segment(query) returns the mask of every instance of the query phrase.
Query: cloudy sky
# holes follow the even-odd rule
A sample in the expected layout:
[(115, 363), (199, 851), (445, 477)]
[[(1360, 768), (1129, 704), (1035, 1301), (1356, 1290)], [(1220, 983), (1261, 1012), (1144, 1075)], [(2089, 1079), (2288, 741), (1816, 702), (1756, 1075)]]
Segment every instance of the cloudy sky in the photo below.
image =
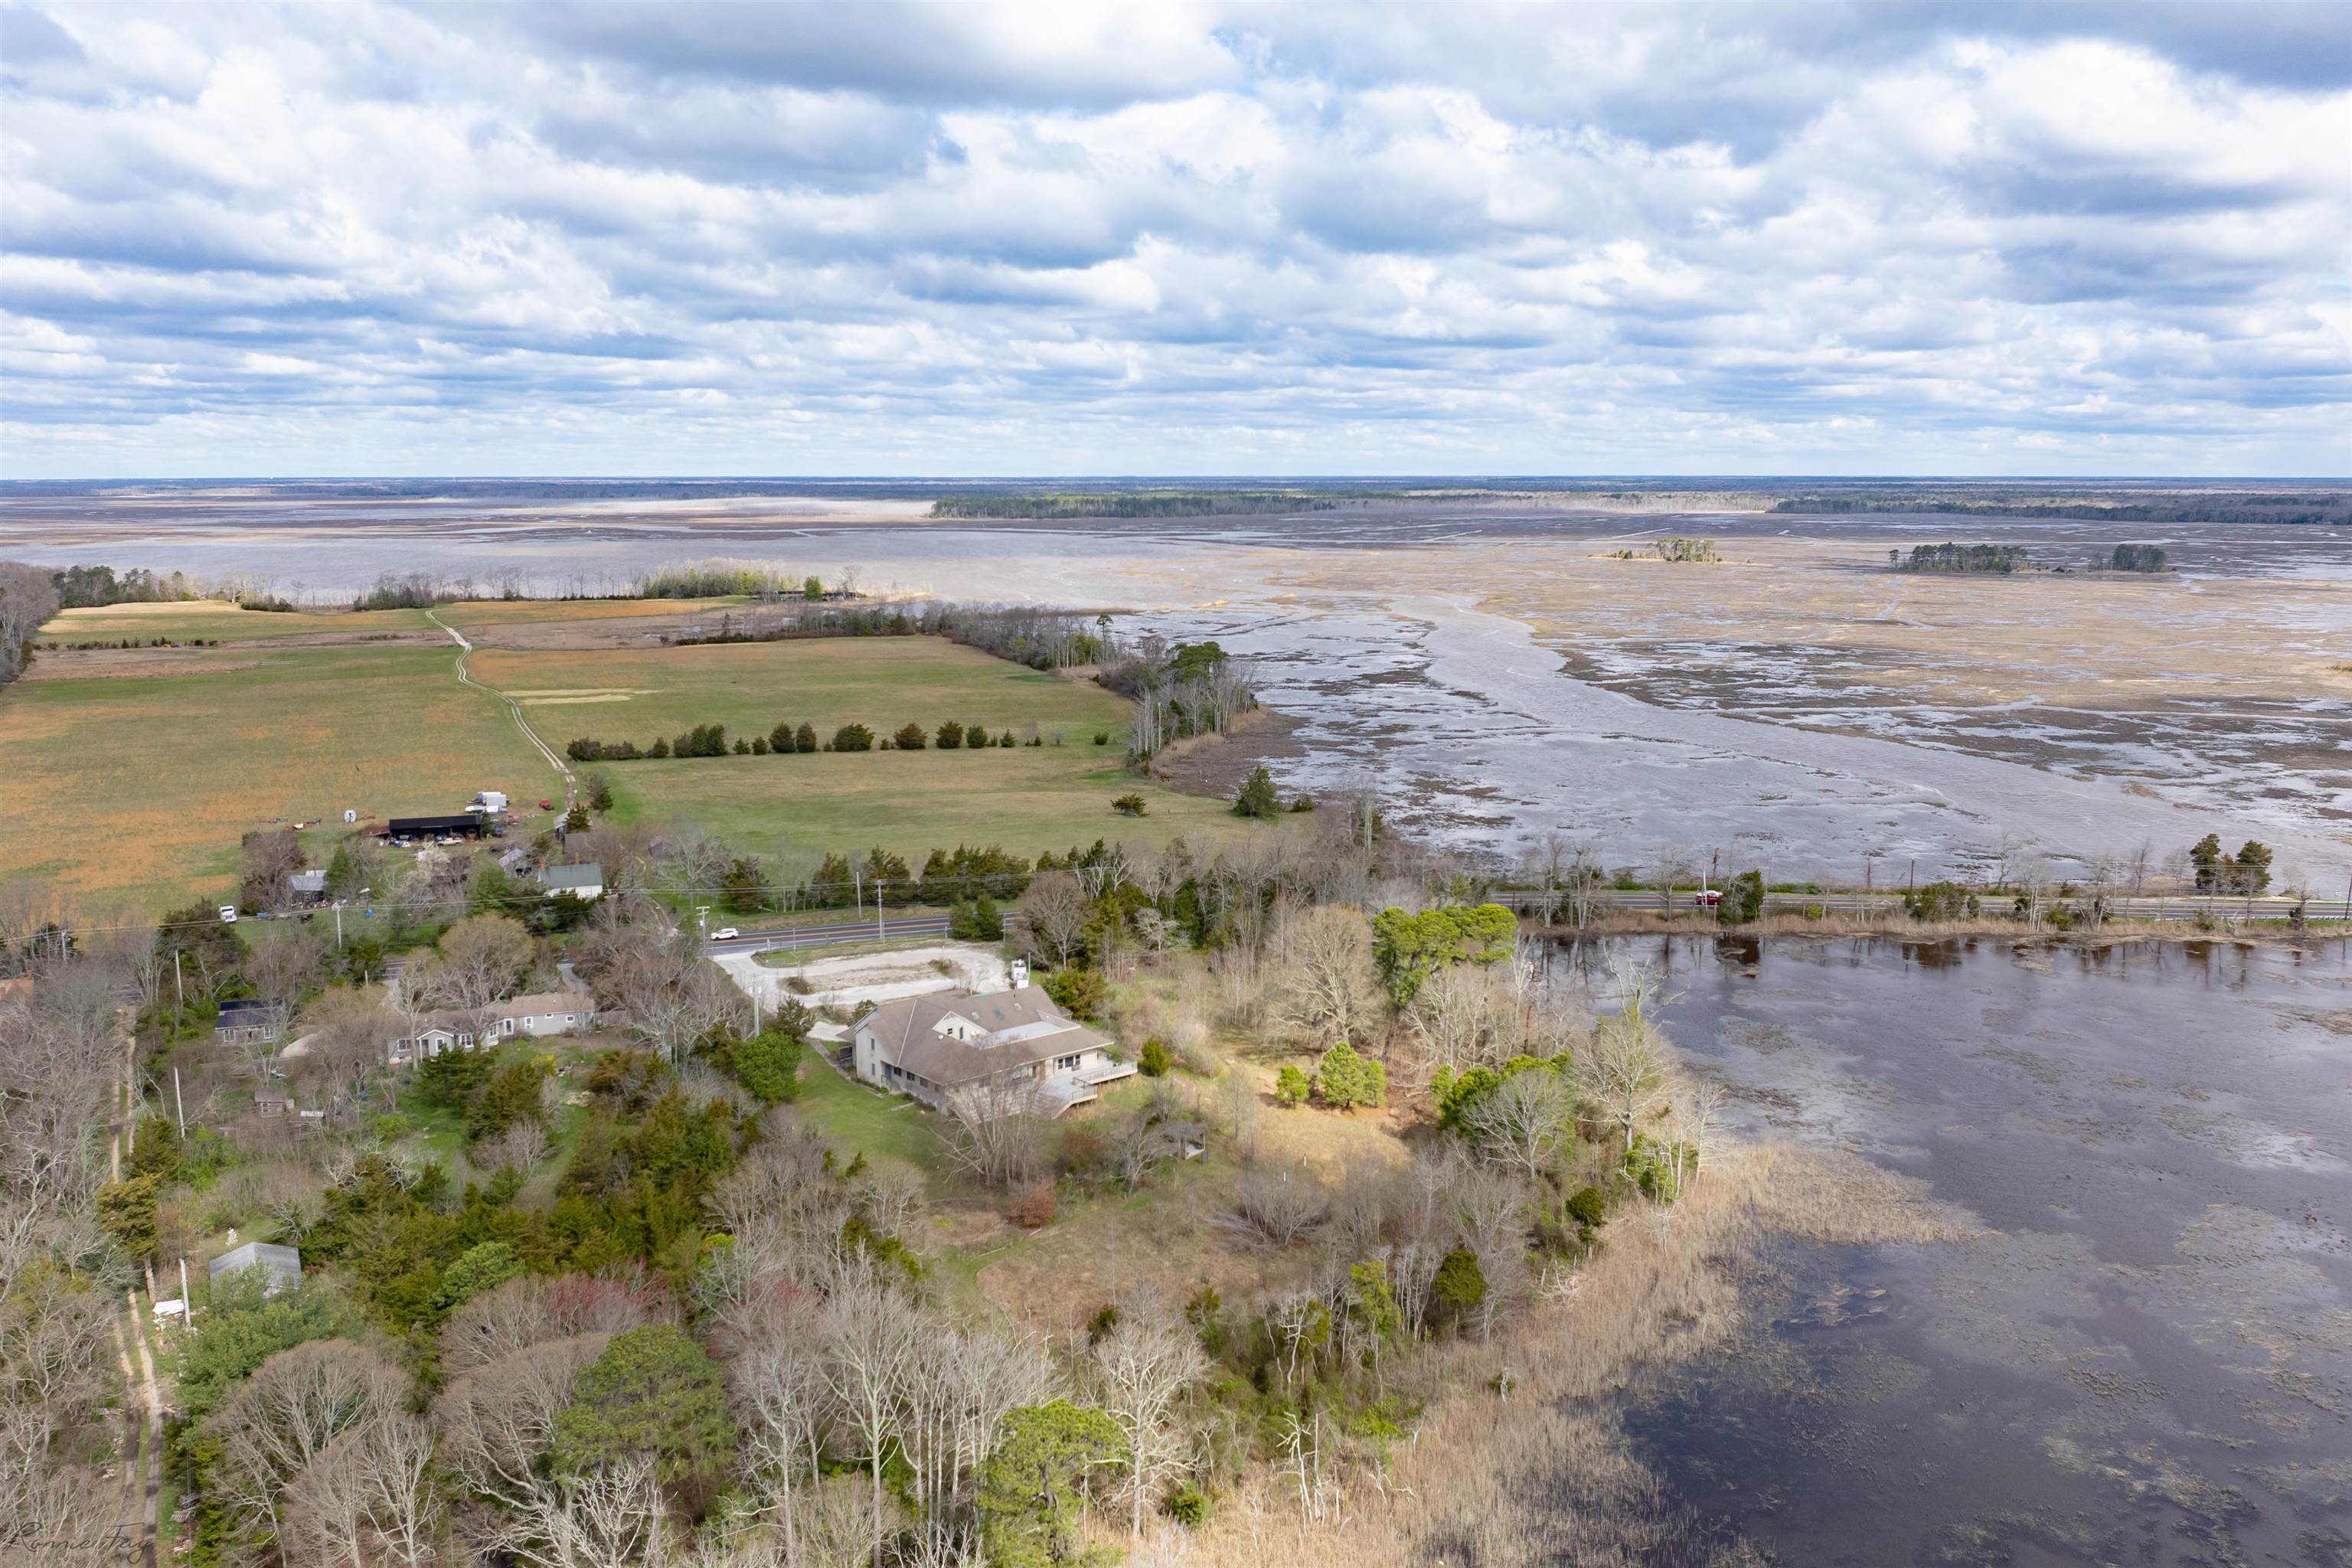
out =
[(287, 474), (1867, 473), (2344, 475), (2352, 455), (2352, 5), (1365, 6), (985, 6), (7, 5), (0, 23), (0, 474), (12, 478)]

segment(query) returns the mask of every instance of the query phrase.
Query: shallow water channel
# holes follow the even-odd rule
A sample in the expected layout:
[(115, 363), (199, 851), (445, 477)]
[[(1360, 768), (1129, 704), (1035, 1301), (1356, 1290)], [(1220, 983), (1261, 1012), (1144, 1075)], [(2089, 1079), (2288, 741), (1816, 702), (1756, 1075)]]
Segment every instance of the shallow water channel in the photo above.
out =
[(1679, 1046), (1734, 1085), (1748, 1128), (1857, 1151), (1971, 1211), (1993, 1233), (1978, 1242), (1935, 1247), (1784, 1248), (1744, 1342), (1699, 1363), (1663, 1370), (1623, 1412), (1635, 1447), (1685, 1500), (1787, 1564), (2352, 1563), (2352, 948), (2340, 942), (2296, 952), (2215, 942), (2049, 951), (1984, 940), (1919, 943), (1883, 940), (1641, 942), (1679, 994), (1664, 1016)]

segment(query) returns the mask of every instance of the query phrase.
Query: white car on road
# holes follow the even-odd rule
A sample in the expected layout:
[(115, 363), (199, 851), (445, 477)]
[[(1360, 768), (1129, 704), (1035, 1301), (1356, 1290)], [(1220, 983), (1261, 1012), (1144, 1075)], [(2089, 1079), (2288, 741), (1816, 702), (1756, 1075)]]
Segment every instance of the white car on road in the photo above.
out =
[(710, 941), (730, 941), (738, 939), (740, 934), (737, 928), (730, 927), (721, 928), (710, 933)]

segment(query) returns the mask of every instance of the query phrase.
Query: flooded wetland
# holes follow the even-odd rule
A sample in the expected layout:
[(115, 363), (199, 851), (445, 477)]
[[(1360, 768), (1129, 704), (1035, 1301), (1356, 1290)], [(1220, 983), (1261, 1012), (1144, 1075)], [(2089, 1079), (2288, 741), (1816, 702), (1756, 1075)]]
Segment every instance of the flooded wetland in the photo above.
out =
[(2032, 949), (1991, 941), (1641, 942), (1679, 994), (1665, 1017), (1682, 1048), (1730, 1084), (1748, 1131), (1857, 1152), (1968, 1210), (1989, 1229), (1979, 1240), (1928, 1247), (1780, 1248), (1750, 1289), (1752, 1321), (1732, 1349), (1655, 1376), (1622, 1412), (1634, 1448), (1687, 1504), (1786, 1564), (2343, 1563), (2352, 1560), (2352, 951), (2341, 941), (2295, 950), (2206, 943)]

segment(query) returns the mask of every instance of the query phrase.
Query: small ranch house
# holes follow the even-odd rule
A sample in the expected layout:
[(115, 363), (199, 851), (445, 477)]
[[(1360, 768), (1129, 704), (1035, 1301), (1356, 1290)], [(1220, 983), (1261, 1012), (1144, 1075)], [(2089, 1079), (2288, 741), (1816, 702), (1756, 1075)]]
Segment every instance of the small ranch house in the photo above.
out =
[(237, 1045), (274, 1043), (281, 1037), (286, 1022), (286, 1009), (276, 1002), (259, 999), (237, 999), (220, 1004), (215, 1027), (215, 1042), (225, 1045)]
[(1134, 1075), (1135, 1067), (1109, 1056), (1110, 1039), (1064, 1016), (1041, 989), (1026, 987), (1000, 993), (948, 992), (888, 1002), (857, 1022), (853, 1037), (855, 1070), (861, 1079), (944, 1110), (960, 1100), (981, 1100), (1009, 1109), (1034, 1096), (1038, 1110), (1050, 1116), (1097, 1098), (1099, 1086)]
[(576, 865), (551, 866), (540, 872), (538, 879), (549, 899), (567, 892), (583, 900), (592, 901), (601, 896), (604, 887), (601, 866), (595, 862)]
[(391, 1066), (402, 1066), (452, 1050), (465, 1051), (493, 1047), (509, 1038), (573, 1034), (593, 1027), (595, 1018), (594, 998), (585, 992), (555, 992), (518, 996), (476, 1010), (429, 1014), (414, 1034), (393, 1038), (386, 1054)]

